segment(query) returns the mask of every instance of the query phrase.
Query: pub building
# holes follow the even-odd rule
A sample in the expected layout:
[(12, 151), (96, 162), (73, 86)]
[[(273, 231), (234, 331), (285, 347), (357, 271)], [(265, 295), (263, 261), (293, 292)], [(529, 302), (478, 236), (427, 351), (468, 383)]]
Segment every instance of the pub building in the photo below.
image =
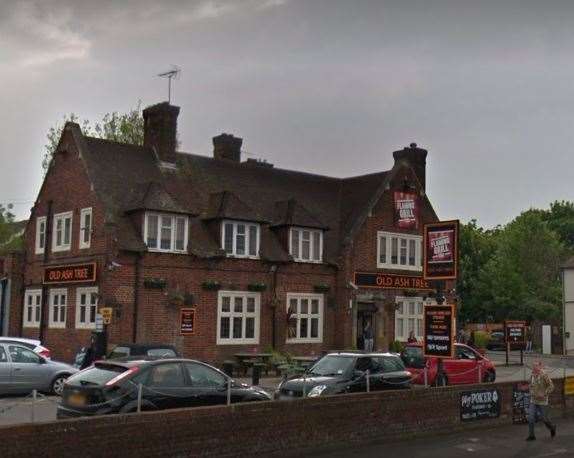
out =
[(218, 363), (239, 352), (263, 351), (271, 348), (305, 356), (333, 349), (362, 348), (362, 332), (367, 322), (372, 323), (376, 349), (387, 350), (394, 340), (405, 341), (411, 331), (422, 340), (423, 303), (434, 291), (422, 277), (422, 224), (439, 220), (425, 192), (427, 151), (414, 144), (394, 152), (392, 169), (346, 179), (282, 169), (264, 161), (242, 158), (242, 139), (226, 133), (213, 137), (213, 153), (209, 156), (176, 152), (178, 107), (163, 102), (147, 108), (143, 112), (145, 131), (143, 147), (84, 136), (78, 124), (67, 122), (27, 224), (24, 253), (9, 265), (21, 266), (11, 271), (12, 289), (5, 306), (10, 336), (40, 337), (58, 359), (70, 361), (77, 350), (88, 343), (101, 308), (111, 309), (110, 323), (106, 327), (109, 344), (129, 342), (161, 342), (175, 345), (185, 356)]

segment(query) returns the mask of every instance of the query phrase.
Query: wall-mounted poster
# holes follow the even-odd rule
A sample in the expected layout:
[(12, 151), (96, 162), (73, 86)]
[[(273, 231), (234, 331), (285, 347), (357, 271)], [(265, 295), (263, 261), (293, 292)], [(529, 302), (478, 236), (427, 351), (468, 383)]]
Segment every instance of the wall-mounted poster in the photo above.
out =
[(397, 228), (406, 229), (416, 229), (418, 226), (418, 207), (417, 194), (410, 192), (401, 192), (395, 191), (394, 194), (395, 218), (395, 223)]
[(193, 335), (195, 328), (195, 308), (182, 308), (180, 311), (180, 335)]
[(453, 280), (457, 278), (458, 268), (458, 244), (459, 222), (458, 220), (435, 223), (425, 224), (424, 229), (424, 239), (423, 243), (424, 251), (423, 256), (424, 264), (424, 278), (427, 280)]
[(462, 392), (460, 396), (460, 417), (461, 421), (468, 421), (493, 418), (497, 418), (500, 416), (501, 404), (501, 399), (500, 392), (495, 389), (489, 389), (485, 390), (477, 390)]

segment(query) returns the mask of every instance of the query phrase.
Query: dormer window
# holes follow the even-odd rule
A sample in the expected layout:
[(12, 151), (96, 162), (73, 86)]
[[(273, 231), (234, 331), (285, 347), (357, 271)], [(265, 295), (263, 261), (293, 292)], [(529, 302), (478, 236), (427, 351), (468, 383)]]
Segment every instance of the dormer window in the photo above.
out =
[(144, 227), (144, 239), (149, 251), (179, 253), (186, 253), (188, 241), (188, 217), (175, 215), (154, 213), (146, 213)]
[(255, 223), (251, 223), (227, 220), (222, 222), (222, 247), (229, 256), (249, 258), (259, 258), (260, 234), (260, 225)]
[(296, 262), (311, 262), (318, 263), (322, 262), (323, 244), (323, 231), (296, 227), (290, 228), (289, 245), (289, 251), (291, 255)]

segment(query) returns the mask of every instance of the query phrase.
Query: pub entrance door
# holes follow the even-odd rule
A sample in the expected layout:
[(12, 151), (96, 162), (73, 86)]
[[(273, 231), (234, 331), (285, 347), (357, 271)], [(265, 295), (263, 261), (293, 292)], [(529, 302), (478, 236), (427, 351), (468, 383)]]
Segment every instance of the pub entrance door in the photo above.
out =
[(377, 308), (372, 304), (363, 304), (359, 303), (357, 313), (356, 346), (358, 350), (364, 350), (363, 331), (367, 323), (370, 323), (374, 336), (376, 336), (376, 324), (375, 315)]

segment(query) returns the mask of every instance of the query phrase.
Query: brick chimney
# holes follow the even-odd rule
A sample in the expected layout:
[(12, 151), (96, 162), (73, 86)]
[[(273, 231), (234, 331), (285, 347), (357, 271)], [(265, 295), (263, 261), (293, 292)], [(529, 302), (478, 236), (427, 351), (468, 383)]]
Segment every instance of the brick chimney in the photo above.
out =
[(214, 149), (214, 158), (218, 160), (224, 160), (239, 163), (241, 162), (241, 148), (243, 140), (230, 134), (223, 133), (212, 138)]
[(402, 162), (409, 164), (413, 169), (423, 188), (426, 189), (426, 159), (428, 152), (427, 150), (417, 147), (417, 143), (411, 143), (410, 146), (394, 152), (393, 155), (395, 163)]
[(161, 161), (167, 163), (175, 164), (176, 160), (177, 132), (177, 119), (180, 109), (179, 107), (170, 105), (167, 101), (158, 104), (150, 106), (143, 110), (144, 126), (144, 146), (153, 148)]

